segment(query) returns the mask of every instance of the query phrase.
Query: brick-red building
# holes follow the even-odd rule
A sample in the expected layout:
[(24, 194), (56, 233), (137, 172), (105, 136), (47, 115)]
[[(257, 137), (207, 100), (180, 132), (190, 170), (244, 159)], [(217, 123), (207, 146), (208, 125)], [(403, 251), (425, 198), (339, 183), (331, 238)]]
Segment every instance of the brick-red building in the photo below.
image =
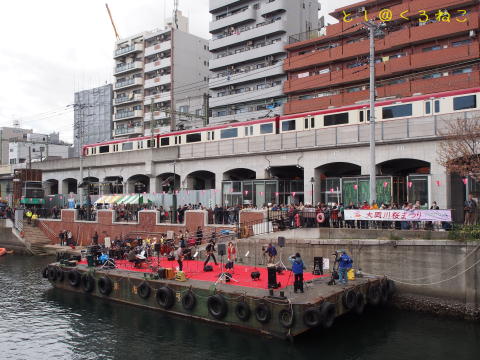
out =
[[(289, 97), (285, 107), (285, 114), (291, 114), (347, 105), (369, 99), (369, 69), (368, 65), (369, 51), (368, 32), (361, 23), (365, 21), (365, 10), (369, 19), (376, 18), (381, 10), (388, 9), (393, 13), (392, 21), (386, 22), (385, 35), (375, 41), (376, 59), (377, 98), (400, 97), (474, 87), (480, 85), (479, 56), (479, 20), (480, 8), (479, 1), (473, 0), (367, 0), (334, 11), (331, 15), (340, 21), (336, 24), (327, 26), (325, 35), (300, 34), (290, 38), (290, 44), (286, 46), (289, 55), (283, 66), (288, 75), (288, 81), (285, 82), (284, 91)], [(436, 15), (440, 10), (447, 10), (451, 17), (450, 22), (438, 21)], [(421, 11), (425, 11), (430, 19), (425, 22), (426, 17), (421, 15)], [(349, 15), (345, 22), (344, 17), (345, 13)], [(401, 18), (401, 13), (410, 20)], [(464, 16), (462, 10), (468, 11)]]

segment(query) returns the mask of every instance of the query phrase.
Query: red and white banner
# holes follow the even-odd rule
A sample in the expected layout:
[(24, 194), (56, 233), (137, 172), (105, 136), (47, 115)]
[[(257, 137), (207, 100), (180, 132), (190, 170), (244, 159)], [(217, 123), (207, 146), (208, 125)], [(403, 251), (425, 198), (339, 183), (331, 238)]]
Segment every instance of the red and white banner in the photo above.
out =
[(344, 209), (345, 220), (364, 220), (387, 221), (443, 221), (448, 222), (452, 221), (451, 210), (377, 210), (370, 210)]

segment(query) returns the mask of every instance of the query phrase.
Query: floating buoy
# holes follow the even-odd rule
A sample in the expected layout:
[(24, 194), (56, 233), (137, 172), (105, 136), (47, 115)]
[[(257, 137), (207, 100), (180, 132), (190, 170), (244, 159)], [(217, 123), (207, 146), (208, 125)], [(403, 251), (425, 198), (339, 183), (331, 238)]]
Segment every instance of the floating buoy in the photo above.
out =
[(323, 212), (319, 212), (321, 213), (318, 213), (316, 218), (318, 223), (322, 223), (325, 222), (325, 216)]

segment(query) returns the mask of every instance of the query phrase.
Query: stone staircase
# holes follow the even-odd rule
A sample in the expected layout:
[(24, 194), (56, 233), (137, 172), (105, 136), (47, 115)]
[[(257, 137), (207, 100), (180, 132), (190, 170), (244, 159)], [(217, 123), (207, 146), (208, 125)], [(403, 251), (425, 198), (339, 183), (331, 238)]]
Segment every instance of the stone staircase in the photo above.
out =
[(25, 223), (24, 224), (23, 230), (24, 234), (24, 238), (27, 246), (34, 255), (48, 255), (47, 251), (45, 250), (44, 246), (53, 243), (42, 231), (39, 227), (34, 227)]

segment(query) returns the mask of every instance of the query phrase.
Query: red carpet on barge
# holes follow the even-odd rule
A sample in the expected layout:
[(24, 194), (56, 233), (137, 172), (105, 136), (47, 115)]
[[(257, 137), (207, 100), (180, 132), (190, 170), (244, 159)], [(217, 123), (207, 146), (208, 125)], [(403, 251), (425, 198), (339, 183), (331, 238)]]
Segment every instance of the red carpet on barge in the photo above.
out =
[[(268, 289), (268, 276), (266, 267), (258, 267), (235, 264), (233, 271), (231, 270), (225, 270), (225, 272), (229, 272), (237, 282), (233, 280), (227, 283), (234, 286), (240, 286), (253, 288)], [(213, 267), (213, 272), (203, 272), (203, 262), (194, 260), (185, 260), (183, 263), (183, 271), (188, 279), (204, 281), (213, 283), (217, 280), (222, 268), (219, 262), (217, 266), (212, 262), (208, 263)], [(126, 260), (115, 260), (116, 268), (123, 270), (151, 273), (150, 266), (157, 266), (157, 258), (151, 258), (148, 264), (146, 263), (142, 264), (142, 268), (135, 268), (132, 263)], [(280, 288), (284, 288), (287, 286), (293, 286), (294, 276), (291, 271), (287, 270), (279, 274), (277, 272), (277, 282), (280, 283)], [(169, 261), (165, 258), (160, 258), (159, 267), (176, 269), (178, 265), (177, 261)], [(308, 281), (316, 278), (329, 277), (329, 275), (319, 276), (304, 272), (304, 281)], [(260, 279), (257, 281), (252, 280), (251, 274), (254, 270), (260, 272)], [(81, 264), (86, 264), (86, 261), (82, 261)]]

